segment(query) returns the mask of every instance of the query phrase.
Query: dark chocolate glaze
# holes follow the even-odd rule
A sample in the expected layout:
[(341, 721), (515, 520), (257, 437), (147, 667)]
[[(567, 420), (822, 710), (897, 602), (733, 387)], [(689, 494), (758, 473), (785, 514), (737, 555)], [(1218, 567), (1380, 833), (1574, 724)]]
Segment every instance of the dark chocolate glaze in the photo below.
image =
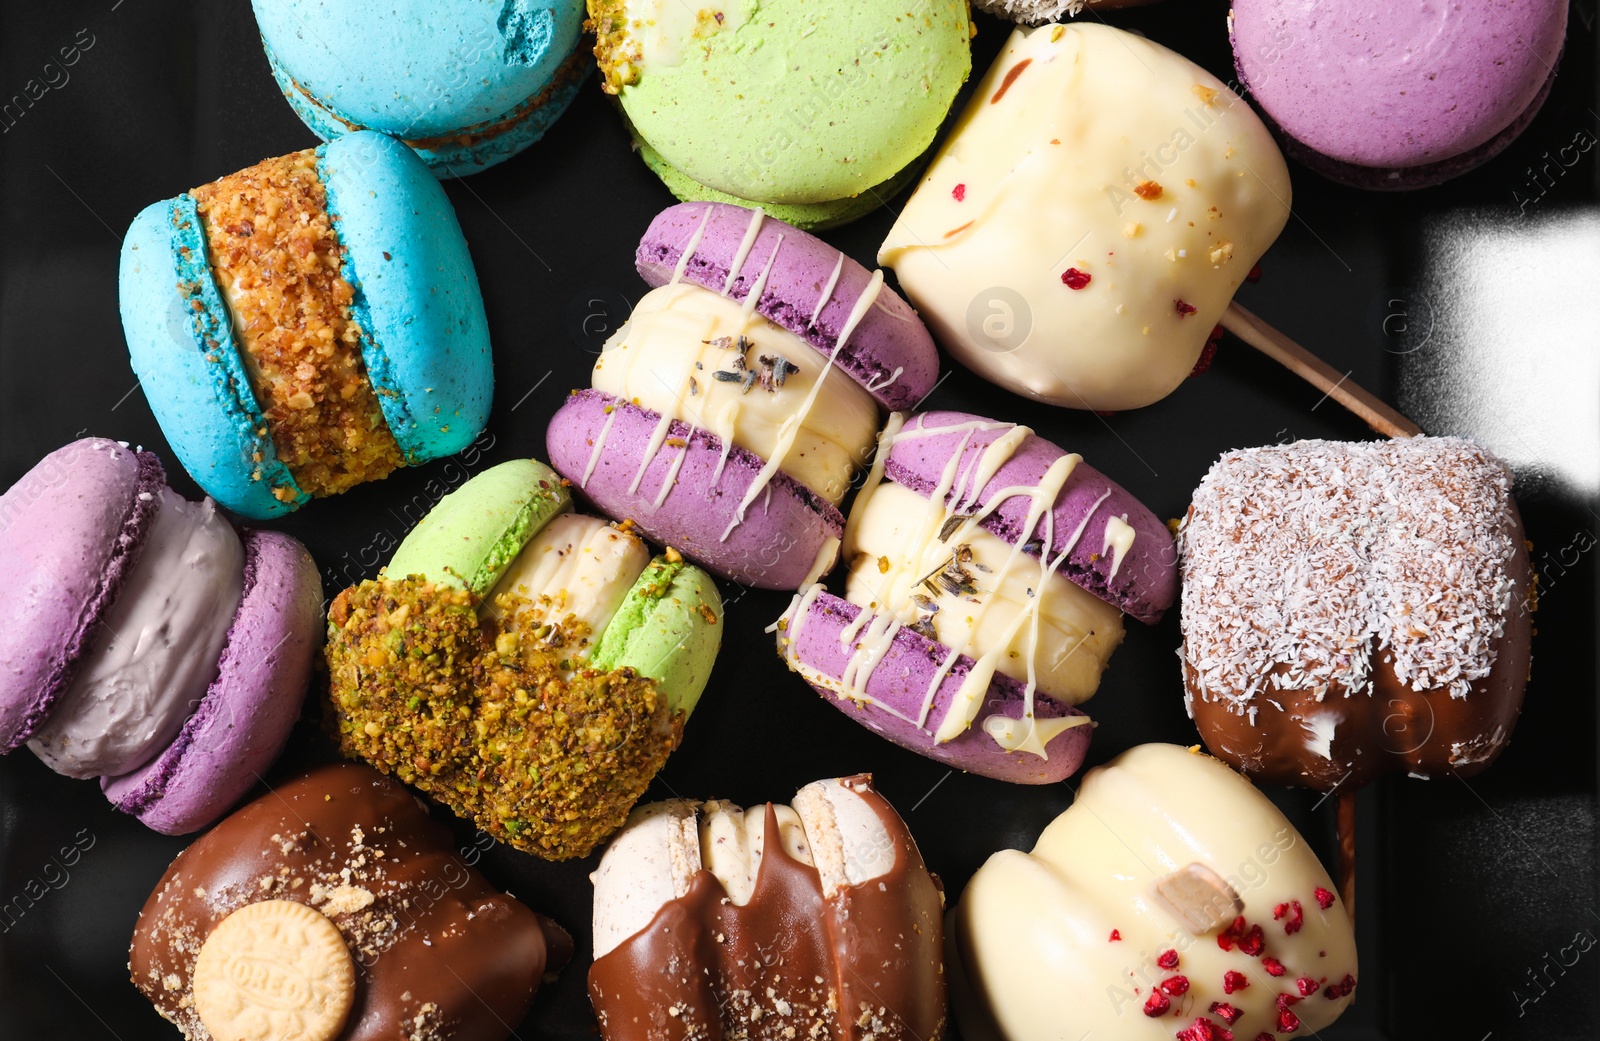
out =
[[(889, 872), (824, 898), (817, 870), (794, 859), (775, 840), (766, 844), (750, 902), (736, 907), (712, 872), (700, 870), (686, 895), (664, 904), (648, 926), (593, 963), (588, 988), (606, 1041), (934, 1041), (943, 1034), (945, 1022), (941, 884), (926, 868), (905, 824), (863, 776), (845, 781), (877, 812), (897, 852)], [(766, 836), (779, 835), (775, 810), (766, 805)]]
[[(1489, 767), (1508, 742), (1520, 712), (1531, 660), (1532, 604), (1514, 598), (1495, 644), (1496, 658), (1489, 675), (1474, 683), (1465, 698), (1453, 698), (1446, 687), (1415, 691), (1395, 677), (1392, 656), (1370, 645), (1372, 689), (1350, 693), (1335, 684), (1319, 702), (1312, 691), (1266, 688), (1249, 703), (1258, 710), (1254, 723), (1224, 699), (1206, 700), (1198, 689), (1192, 669), (1185, 662), (1184, 673), (1193, 718), (1209, 751), (1259, 781), (1324, 790), (1361, 787), (1382, 774), (1398, 770), (1427, 777), (1472, 776)], [(1531, 589), (1530, 561), (1518, 518), (1514, 538), (1515, 551), (1505, 567), (1517, 589)], [(1310, 747), (1307, 720), (1332, 714), (1337, 721), (1326, 759)], [(1280, 664), (1273, 672), (1288, 671)]]
[(191, 977), (199, 949), (214, 927), (240, 906), (266, 900), (291, 899), (321, 910), (340, 928), (358, 970), (354, 1003), (340, 1038), (346, 1041), (502, 1040), (524, 1015), (542, 976), (571, 957), (571, 941), (560, 928), (500, 891), (455, 855), (449, 833), (404, 786), (363, 765), (341, 763), (316, 768), (245, 805), (177, 857), (141, 911), (129, 954), (132, 980), (160, 1012), (193, 1040), (210, 1037), (191, 1004)]

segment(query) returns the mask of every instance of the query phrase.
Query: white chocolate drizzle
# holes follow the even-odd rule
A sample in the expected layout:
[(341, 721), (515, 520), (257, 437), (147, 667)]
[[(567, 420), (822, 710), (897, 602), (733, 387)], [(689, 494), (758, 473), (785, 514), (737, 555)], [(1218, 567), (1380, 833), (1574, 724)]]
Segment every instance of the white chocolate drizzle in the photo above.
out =
[[(971, 646), (971, 639), (950, 648), (925, 691), (915, 718), (868, 695), (871, 675), (887, 654), (900, 630), (916, 618), (911, 603), (889, 603), (888, 580), (882, 594), (841, 629), (838, 639), (850, 652), (840, 677), (829, 677), (798, 661), (795, 651), (810, 608), (823, 588), (810, 586), (791, 603), (782, 653), (789, 667), (813, 683), (860, 704), (876, 706), (927, 731), (935, 698), (951, 670), (964, 655), (973, 661), (933, 735), (937, 743), (948, 743), (969, 729), (984, 705), (1001, 656), (1016, 636), (1025, 631), (1026, 680), (1023, 718), (990, 717), (982, 730), (1006, 751), (1023, 751), (1047, 759), (1046, 744), (1065, 730), (1090, 722), (1086, 715), (1037, 720), (1034, 711), (1037, 682), (1035, 660), (1040, 649), (1039, 626), (1043, 590), (1078, 545), (1092, 518), (1113, 491), (1108, 486), (1057, 550), (1054, 505), (1082, 457), (1067, 453), (1053, 462), (1035, 486), (1003, 486), (974, 510), (982, 491), (1033, 432), (1026, 427), (975, 419), (933, 427), (924, 418), (907, 428), (903, 414), (894, 413), (883, 431), (871, 468), (848, 519), (843, 546), (847, 558), (856, 555), (862, 517), (884, 479), (887, 458), (897, 442), (959, 434), (935, 486), (926, 494), (926, 511), (913, 526), (914, 535), (903, 556), (910, 561), (927, 560), (935, 542), (956, 546), (1007, 500), (1021, 496), (1029, 501), (1027, 516), (1000, 569), (986, 580), (997, 589), (1014, 569), (1027, 566), (1023, 547), (1036, 540), (1042, 547), (1036, 561), (1039, 573), (1025, 606), (1014, 615), (1001, 638), (989, 641), (986, 649)], [(1005, 429), (963, 467), (961, 463), (974, 432)], [(975, 604), (969, 632), (975, 633), (983, 615), (997, 598), (992, 596)], [(1125, 548), (1133, 541), (1118, 532), (1107, 541)], [(1066, 656), (1076, 653), (1092, 633), (1081, 636)]]

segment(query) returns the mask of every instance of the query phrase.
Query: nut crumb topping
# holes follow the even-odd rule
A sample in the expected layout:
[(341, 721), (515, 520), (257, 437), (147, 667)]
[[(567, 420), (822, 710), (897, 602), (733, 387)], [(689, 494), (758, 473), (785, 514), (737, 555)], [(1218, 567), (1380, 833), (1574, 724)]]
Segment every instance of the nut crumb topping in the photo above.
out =
[[(325, 189), (318, 176), (315, 151), (310, 149), (265, 161), (192, 191), (206, 234), (210, 262), (232, 318), (243, 361), (278, 454), (300, 487), (314, 496), (330, 495), (384, 476), (403, 464), (401, 452), (385, 421), (361, 356), (362, 331), (350, 316), (355, 290), (342, 274), (344, 252), (327, 211)], [(294, 494), (286, 489), (273, 491), (281, 498)]]

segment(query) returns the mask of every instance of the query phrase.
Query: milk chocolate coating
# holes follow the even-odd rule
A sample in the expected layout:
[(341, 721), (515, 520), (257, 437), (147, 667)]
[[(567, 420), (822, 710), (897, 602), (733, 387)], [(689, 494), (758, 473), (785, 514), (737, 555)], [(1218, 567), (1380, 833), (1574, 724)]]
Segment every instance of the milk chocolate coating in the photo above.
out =
[[(1262, 782), (1326, 790), (1361, 787), (1383, 774), (1399, 770), (1423, 777), (1476, 775), (1493, 763), (1507, 744), (1520, 713), (1531, 661), (1532, 605), (1518, 596), (1507, 611), (1501, 635), (1494, 640), (1495, 663), (1487, 676), (1473, 684), (1466, 697), (1452, 697), (1448, 688), (1414, 690), (1396, 677), (1392, 656), (1369, 643), (1364, 652), (1372, 659), (1371, 689), (1350, 693), (1335, 683), (1319, 701), (1312, 690), (1268, 688), (1249, 703), (1257, 710), (1254, 723), (1224, 700), (1204, 697), (1186, 660), (1183, 671), (1192, 716), (1209, 752)], [(1505, 568), (1517, 590), (1532, 589), (1531, 569), (1520, 517), (1512, 506), (1515, 549)], [(1326, 759), (1307, 740), (1311, 718), (1331, 716), (1336, 720)], [(1270, 671), (1281, 674), (1288, 670), (1281, 664)]]
[(245, 904), (276, 899), (300, 901), (326, 914), (343, 934), (357, 967), (356, 994), (340, 1041), (411, 1038), (501, 1041), (524, 1016), (542, 975), (570, 958), (571, 941), (562, 929), (502, 892), (455, 855), (448, 829), (428, 817), (421, 803), (400, 784), (363, 765), (341, 763), (316, 768), (243, 807), (178, 856), (145, 904), (133, 937), (129, 967), (133, 981), (160, 1012), (194, 1041), (210, 1037), (193, 1008), (191, 978), (200, 947), (219, 922)]
[[(687, 894), (663, 905), (648, 926), (596, 961), (589, 972), (589, 989), (605, 1041), (895, 1041), (935, 1041), (945, 1026), (945, 985), (942, 957), (942, 887), (927, 870), (903, 822), (883, 798), (864, 786), (856, 789), (874, 807), (897, 850), (893, 867), (885, 874), (824, 897), (817, 870), (790, 857), (776, 841), (766, 845), (750, 902), (736, 907), (711, 871), (698, 871)], [(778, 835), (776, 811), (766, 805), (765, 835)]]

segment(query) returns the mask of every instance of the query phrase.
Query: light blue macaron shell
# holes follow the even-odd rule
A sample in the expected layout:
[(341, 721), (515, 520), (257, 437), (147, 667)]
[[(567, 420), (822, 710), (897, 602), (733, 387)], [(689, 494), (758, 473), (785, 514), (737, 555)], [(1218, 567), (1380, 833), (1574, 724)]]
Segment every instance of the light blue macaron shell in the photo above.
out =
[(488, 419), (493, 387), (492, 359), (487, 321), (476, 274), (462, 233), (446, 193), (425, 164), (401, 142), (374, 132), (356, 132), (319, 148), (318, 172), (327, 191), (327, 207), (346, 254), (343, 275), (356, 290), (351, 312), (364, 332), (362, 347), (366, 368), (386, 420), (409, 465), (460, 452), (478, 436)]
[[(186, 195), (149, 205), (136, 218), (123, 239), (119, 279), (120, 309), (132, 365), (156, 418), (179, 460), (204, 490), (226, 508), (251, 519), (267, 519), (288, 513), (309, 499), (277, 457), (233, 339), (230, 324), (207, 260), (204, 234), (191, 197)], [(287, 503), (271, 493), (274, 486), (294, 493)]]
[[(355, 127), (374, 129), (405, 139), (440, 137), (501, 120), (547, 88), (561, 65), (578, 47), (585, 11), (584, 0), (392, 0), (380, 6), (351, 0), (251, 0), (273, 74), (299, 116), (320, 136), (329, 141)], [(469, 146), (443, 148), (423, 156), (443, 175), (442, 164), (457, 163), (480, 169), (509, 156), (537, 139), (577, 93), (573, 82), (503, 132)]]

